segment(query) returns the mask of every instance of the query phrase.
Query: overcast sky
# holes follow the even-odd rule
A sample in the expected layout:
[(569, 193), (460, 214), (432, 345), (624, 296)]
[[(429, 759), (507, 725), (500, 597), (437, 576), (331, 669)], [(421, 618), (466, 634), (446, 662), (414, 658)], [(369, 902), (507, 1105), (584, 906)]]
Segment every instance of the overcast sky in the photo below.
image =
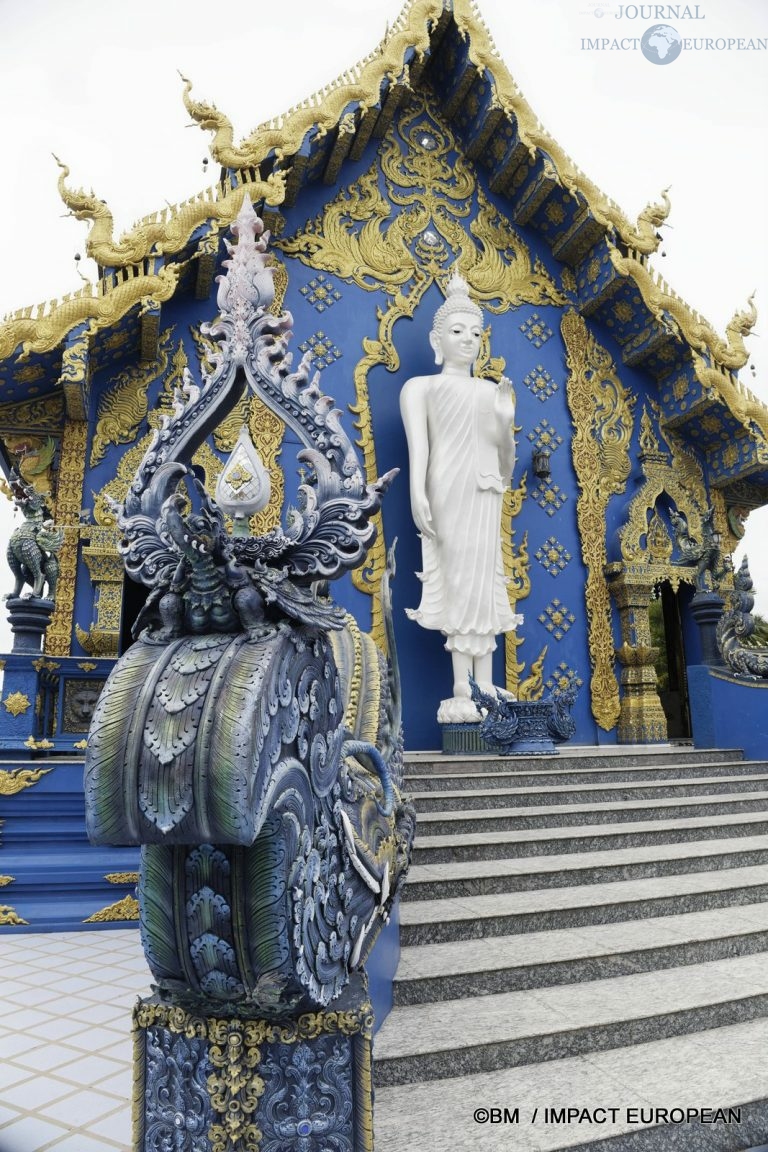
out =
[[(237, 138), (320, 88), (374, 48), (402, 7), (400, 0), (285, 0), (269, 6), (234, 0), (220, 7), (197, 0), (135, 0), (122, 5), (95, 0), (0, 0), (0, 106), (5, 110), (0, 183), (0, 314), (64, 294), (80, 286), (74, 255), (83, 251), (88, 225), (66, 217), (56, 190), (54, 152), (71, 167), (70, 185), (92, 188), (113, 210), (118, 234), (141, 216), (191, 196), (212, 181), (202, 170), (210, 135), (190, 124), (182, 102), (178, 69), (193, 81), (195, 97), (214, 103), (232, 119)], [(768, 400), (765, 316), (768, 305), (768, 231), (765, 204), (768, 164), (764, 111), (768, 104), (768, 52), (686, 49), (670, 65), (652, 65), (631, 43), (650, 27), (649, 6), (606, 4), (596, 0), (479, 0), (480, 11), (506, 64), (539, 119), (593, 181), (632, 217), (671, 184), (672, 211), (656, 265), (675, 289), (721, 331), (755, 288), (760, 318), (749, 345), (755, 372), (743, 368), (741, 378), (761, 399)], [(663, 15), (684, 38), (719, 43), (768, 37), (768, 7), (763, 0), (710, 0), (684, 9), (700, 20)], [(752, 515), (745, 539), (762, 611), (768, 613), (768, 513)], [(625, 50), (594, 50), (595, 40), (624, 43)], [(95, 269), (82, 258), (79, 271), (93, 278)]]

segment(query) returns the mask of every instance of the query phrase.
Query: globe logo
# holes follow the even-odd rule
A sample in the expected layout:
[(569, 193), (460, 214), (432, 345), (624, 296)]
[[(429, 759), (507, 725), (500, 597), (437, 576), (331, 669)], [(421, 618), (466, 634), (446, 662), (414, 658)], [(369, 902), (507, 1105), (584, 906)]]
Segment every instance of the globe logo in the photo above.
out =
[(646, 30), (641, 39), (641, 50), (646, 59), (654, 64), (661, 65), (669, 64), (678, 58), (682, 49), (682, 39), (677, 30), (667, 24), (656, 24)]

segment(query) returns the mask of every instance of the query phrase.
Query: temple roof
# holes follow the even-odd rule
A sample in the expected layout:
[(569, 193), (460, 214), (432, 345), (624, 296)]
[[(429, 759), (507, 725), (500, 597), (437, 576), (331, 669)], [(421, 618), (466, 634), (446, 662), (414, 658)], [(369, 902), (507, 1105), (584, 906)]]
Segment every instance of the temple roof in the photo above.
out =
[(210, 292), (221, 234), (236, 217), (246, 189), (259, 210), (274, 213), (293, 204), (304, 186), (316, 182), (336, 184), (345, 161), (359, 159), (370, 139), (384, 136), (401, 102), (422, 82), (434, 89), (442, 114), (469, 159), (484, 171), (492, 192), (507, 202), (511, 220), (540, 234), (555, 257), (569, 269), (575, 302), (582, 312), (605, 323), (620, 346), (625, 363), (645, 369), (667, 389), (666, 417), (677, 424), (718, 425), (712, 451), (725, 433), (751, 442), (738, 473), (756, 483), (754, 502), (768, 500), (768, 410), (735, 376), (749, 356), (743, 340), (757, 320), (753, 302), (735, 313), (724, 338), (669, 287), (648, 262), (660, 243), (659, 229), (671, 209), (666, 191), (633, 221), (586, 176), (540, 124), (499, 55), (485, 25), (471, 0), (411, 0), (378, 47), (330, 85), (236, 143), (231, 121), (214, 106), (193, 98), (191, 82), (183, 80), (184, 105), (200, 127), (212, 133), (209, 152), (221, 169), (220, 182), (185, 202), (146, 218), (116, 240), (109, 207), (94, 195), (68, 186), (69, 171), (62, 163), (58, 189), (72, 215), (91, 224), (85, 250), (99, 265), (100, 280), (58, 301), (20, 311), (0, 324), (0, 400), (8, 404), (28, 399), (31, 378), (52, 381), (63, 391), (70, 416), (83, 419), (87, 405), (85, 386), (70, 365), (87, 346), (91, 370), (132, 349), (150, 358), (163, 303), (182, 292), (205, 298)]

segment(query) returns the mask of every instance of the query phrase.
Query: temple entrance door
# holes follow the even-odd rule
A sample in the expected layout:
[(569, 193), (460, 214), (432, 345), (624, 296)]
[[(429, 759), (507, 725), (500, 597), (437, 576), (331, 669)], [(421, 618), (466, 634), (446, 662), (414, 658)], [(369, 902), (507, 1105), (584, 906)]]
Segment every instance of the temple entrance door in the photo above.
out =
[(667, 720), (669, 740), (691, 740), (691, 730), (681, 612), (680, 590), (674, 591), (670, 583), (665, 581), (656, 586), (649, 607), (650, 628), (653, 646), (659, 650), (656, 665), (659, 697)]

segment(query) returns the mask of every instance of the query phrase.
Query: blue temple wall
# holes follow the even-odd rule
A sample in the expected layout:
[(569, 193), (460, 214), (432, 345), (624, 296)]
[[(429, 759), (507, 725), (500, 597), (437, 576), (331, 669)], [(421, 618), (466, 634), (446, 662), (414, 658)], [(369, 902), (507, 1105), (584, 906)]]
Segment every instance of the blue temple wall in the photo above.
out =
[(718, 669), (699, 664), (689, 664), (688, 671), (694, 744), (698, 748), (742, 748), (746, 759), (764, 759), (768, 746), (768, 681), (745, 678), (731, 674), (724, 669)]

